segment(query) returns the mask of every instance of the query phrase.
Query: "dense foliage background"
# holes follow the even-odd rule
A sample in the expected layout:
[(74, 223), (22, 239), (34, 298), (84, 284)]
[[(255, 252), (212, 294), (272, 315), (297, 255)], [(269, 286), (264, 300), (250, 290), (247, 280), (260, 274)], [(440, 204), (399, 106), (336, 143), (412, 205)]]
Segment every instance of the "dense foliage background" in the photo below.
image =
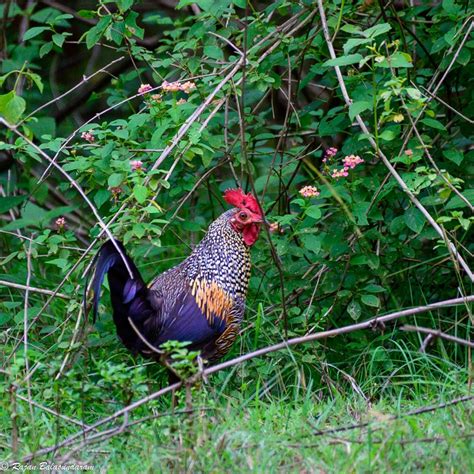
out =
[[(0, 265), (1, 459), (17, 460), (60, 441), (135, 401), (167, 385), (163, 369), (127, 353), (118, 342), (107, 304), (95, 326), (83, 313), (84, 275), (104, 235), (104, 225), (124, 243), (147, 281), (185, 258), (226, 206), (221, 197), (225, 188), (239, 186), (257, 194), (269, 222), (252, 251), (253, 268), (245, 324), (229, 358), (296, 336), (341, 327), (406, 308), (471, 295), (473, 192), (473, 18), (467, 1), (402, 2), (366, 1), (348, 2), (211, 0), (187, 1), (5, 1), (1, 6), (0, 134)], [(193, 394), (194, 417), (182, 413), (185, 401), (179, 398), (177, 412), (169, 416), (169, 398), (160, 398), (52, 453), (39, 457), (96, 466), (159, 467), (165, 471), (279, 471), (417, 469), (440, 463), (467, 472), (472, 468), (472, 403), (430, 418), (388, 423), (387, 413), (406, 413), (408, 408), (470, 394), (472, 377), (471, 348), (441, 339), (425, 340), (426, 334), (399, 330), (404, 323), (428, 327), (469, 341), (472, 324), (472, 304), (468, 303), (426, 312), (382, 326), (276, 352), (216, 374)], [(316, 430), (362, 420), (377, 425), (374, 436), (364, 425), (348, 433), (359, 438), (313, 437)]]

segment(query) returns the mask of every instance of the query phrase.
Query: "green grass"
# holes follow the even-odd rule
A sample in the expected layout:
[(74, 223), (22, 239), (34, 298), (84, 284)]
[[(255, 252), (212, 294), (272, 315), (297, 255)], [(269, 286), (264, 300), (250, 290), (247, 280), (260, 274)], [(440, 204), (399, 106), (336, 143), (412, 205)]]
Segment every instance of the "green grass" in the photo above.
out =
[[(396, 400), (384, 399), (369, 408), (359, 402), (339, 399), (320, 403), (309, 401), (297, 407), (275, 402), (258, 404), (243, 410), (231, 403), (224, 409), (198, 414), (187, 420), (159, 420), (135, 429), (118, 444), (109, 444), (109, 456), (95, 458), (99, 466), (113, 466), (114, 470), (134, 471), (138, 466), (153, 473), (158, 466), (161, 472), (418, 472), (472, 472), (472, 439), (462, 437), (472, 432), (472, 425), (469, 421), (471, 414), (464, 406), (449, 407), (432, 414), (412, 416), (392, 421), (383, 420), (395, 411)], [(361, 422), (370, 421), (369, 427), (315, 436), (318, 430)], [(419, 400), (403, 407), (407, 410), (421, 404)]]
[[(258, 373), (258, 361), (213, 376), (202, 387), (193, 389), (192, 413), (184, 413), (184, 393), (179, 392), (174, 413), (168, 395), (151, 402), (131, 413), (124, 427), (124, 418), (118, 418), (113, 425), (102, 425), (99, 430), (124, 428), (120, 432), (81, 447), (81, 442), (33, 460), (30, 465), (41, 461), (82, 463), (107, 472), (200, 472), (204, 473), (323, 472), (473, 472), (473, 400), (446, 406), (427, 413), (409, 414), (413, 410), (450, 401), (456, 397), (469, 395), (467, 370), (452, 363), (406, 350), (398, 353), (399, 361), (389, 374), (375, 374), (376, 352), (368, 353), (363, 367), (354, 366), (353, 379), (333, 366), (319, 367), (327, 375), (318, 381), (307, 374), (307, 370), (295, 370), (298, 354), (266, 360), (266, 366), (273, 369), (264, 373)], [(75, 365), (60, 381), (38, 384), (38, 380), (47, 376), (47, 370), (38, 369), (36, 382), (32, 387), (32, 398), (38, 402), (75, 419), (91, 424), (115, 412), (132, 400), (136, 400), (163, 386), (161, 370), (152, 365), (145, 367), (128, 358), (125, 352), (119, 352), (110, 357), (90, 358), (88, 373), (83, 373), (86, 364)], [(5, 399), (0, 421), (2, 427), (0, 459), (19, 459), (43, 446), (50, 446), (81, 430), (77, 426), (33, 406), (33, 418), (27, 402), (17, 399), (18, 452), (14, 456), (11, 449), (12, 403)], [(23, 385), (17, 392), (26, 397), (26, 391)]]
[[(390, 414), (402, 414), (411, 409), (420, 407), (426, 400), (417, 400), (397, 408), (397, 400), (386, 398), (369, 406), (358, 399), (339, 399), (317, 403), (310, 399), (297, 404), (286, 404), (279, 401), (255, 403), (243, 409), (236, 400), (228, 399), (227, 406), (198, 409), (191, 415), (178, 413), (142, 423), (111, 439), (75, 452), (73, 459), (113, 472), (207, 472), (448, 472), (468, 473), (473, 470), (472, 453), (472, 402), (440, 409), (435, 412), (415, 415), (389, 420)], [(365, 423), (370, 425), (344, 431), (317, 434), (321, 430)]]

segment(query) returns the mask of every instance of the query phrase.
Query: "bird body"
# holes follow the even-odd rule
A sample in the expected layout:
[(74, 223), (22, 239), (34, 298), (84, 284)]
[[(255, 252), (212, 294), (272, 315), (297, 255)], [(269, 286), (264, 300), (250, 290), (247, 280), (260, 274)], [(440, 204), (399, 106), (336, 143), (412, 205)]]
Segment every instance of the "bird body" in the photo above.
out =
[[(227, 353), (237, 336), (244, 313), (246, 296), (250, 272), (250, 247), (258, 237), (261, 214), (255, 198), (251, 194), (246, 195), (240, 190), (228, 190), (224, 196), (227, 202), (237, 206), (225, 212), (210, 225), (207, 233), (191, 255), (178, 265), (159, 275), (147, 287), (133, 261), (127, 255), (121, 243), (109, 241), (102, 246), (96, 257), (94, 279), (92, 285), (94, 292), (94, 318), (97, 313), (102, 282), (106, 273), (108, 278), (114, 319), (118, 335), (128, 349), (145, 356), (157, 358), (160, 345), (170, 340), (189, 342), (189, 350), (201, 350), (201, 356), (209, 362), (217, 360)], [(128, 270), (122, 255), (128, 264)]]

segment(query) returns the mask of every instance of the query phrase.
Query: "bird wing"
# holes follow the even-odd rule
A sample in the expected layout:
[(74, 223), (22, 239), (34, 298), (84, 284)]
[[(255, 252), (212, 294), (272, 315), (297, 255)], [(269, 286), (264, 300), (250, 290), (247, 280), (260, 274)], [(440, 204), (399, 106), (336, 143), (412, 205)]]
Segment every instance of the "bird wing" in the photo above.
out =
[(198, 277), (188, 282), (187, 287), (176, 299), (176, 303), (169, 309), (165, 306), (161, 323), (161, 330), (156, 344), (158, 345), (169, 340), (187, 341), (191, 343), (190, 348), (195, 349), (200, 349), (218, 339), (226, 330), (230, 324), (235, 322), (243, 312), (233, 298), (217, 284)]

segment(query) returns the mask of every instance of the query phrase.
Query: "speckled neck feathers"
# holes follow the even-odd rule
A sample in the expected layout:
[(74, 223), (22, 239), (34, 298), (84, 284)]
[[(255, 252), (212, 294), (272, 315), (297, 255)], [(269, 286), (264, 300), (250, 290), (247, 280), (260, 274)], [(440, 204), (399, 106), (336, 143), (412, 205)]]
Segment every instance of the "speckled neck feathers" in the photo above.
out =
[(182, 264), (183, 268), (190, 279), (200, 278), (217, 283), (223, 289), (232, 297), (238, 296), (245, 299), (250, 273), (250, 252), (241, 235), (232, 228), (230, 220), (236, 209), (231, 209), (223, 214), (210, 225), (207, 233), (193, 252)]

